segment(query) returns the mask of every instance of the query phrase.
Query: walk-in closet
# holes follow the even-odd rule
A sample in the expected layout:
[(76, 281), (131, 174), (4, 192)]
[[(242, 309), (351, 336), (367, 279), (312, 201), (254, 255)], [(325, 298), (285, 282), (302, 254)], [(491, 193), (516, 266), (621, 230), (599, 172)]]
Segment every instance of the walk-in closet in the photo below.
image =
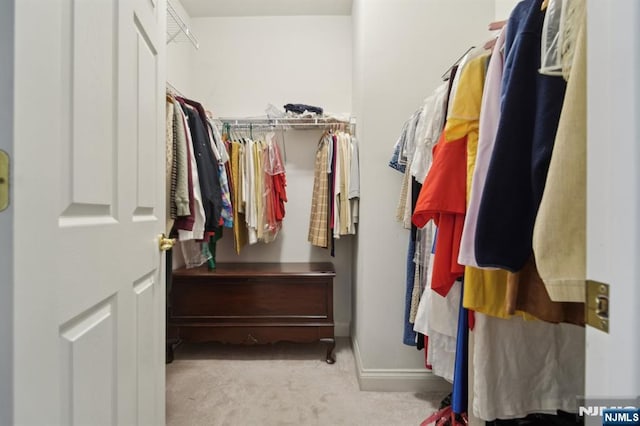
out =
[(637, 259), (640, 254), (638, 149), (640, 6), (636, 0), (233, 0), (9, 0), (0, 4), (0, 125), (0, 277), (0, 364), (0, 424), (279, 425), (472, 426), (638, 424), (640, 413), (640, 321)]

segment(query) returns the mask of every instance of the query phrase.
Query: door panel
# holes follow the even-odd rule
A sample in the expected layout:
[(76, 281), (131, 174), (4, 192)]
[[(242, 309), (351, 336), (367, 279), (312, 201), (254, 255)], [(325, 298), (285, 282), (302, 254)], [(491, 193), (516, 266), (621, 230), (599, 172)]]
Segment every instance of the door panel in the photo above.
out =
[(90, 309), (61, 327), (60, 337), (62, 342), (61, 357), (61, 367), (62, 399), (63, 403), (62, 412), (63, 423), (71, 425), (96, 424), (110, 425), (117, 419), (116, 392), (116, 373), (115, 350), (116, 340), (115, 305), (112, 297), (104, 303)]
[(157, 366), (157, 349), (162, 340), (163, 335), (159, 335), (153, 326), (159, 321), (156, 308), (159, 296), (158, 284), (155, 280), (155, 272), (145, 277), (133, 286), (135, 302), (136, 346), (136, 359), (137, 365), (136, 386), (138, 405), (137, 421), (139, 425), (147, 424), (156, 414), (157, 404), (154, 393), (147, 391), (160, 385), (156, 376), (157, 369), (162, 366)]
[(16, 99), (14, 107), (17, 151), (15, 161), (15, 276), (14, 280), (15, 384), (15, 424), (164, 424), (164, 264), (158, 248), (158, 235), (164, 231), (164, 96), (165, 1), (131, 0), (22, 0), (16, 3)]
[(71, 72), (62, 76), (68, 81), (62, 88), (62, 98), (69, 98), (68, 116), (63, 116), (63, 127), (68, 127), (68, 138), (62, 139), (69, 153), (70, 167), (63, 163), (63, 174), (67, 176), (70, 192), (67, 206), (63, 204), (63, 210), (87, 215), (109, 212), (114, 200), (114, 175), (115, 171), (114, 151), (116, 147), (117, 123), (115, 116), (118, 106), (117, 89), (117, 39), (116, 12), (117, 3), (113, 0), (65, 0), (63, 8), (70, 10), (63, 27), (69, 28), (69, 32), (62, 40), (62, 50), (68, 55), (63, 63)]
[(137, 156), (138, 161), (137, 168), (138, 172), (137, 179), (137, 201), (135, 215), (137, 220), (154, 214), (153, 209), (157, 197), (154, 191), (157, 183), (153, 180), (156, 175), (156, 169), (165, 163), (157, 163), (157, 150), (163, 147), (158, 144), (158, 118), (155, 107), (158, 101), (157, 94), (158, 81), (157, 70), (158, 66), (157, 59), (157, 53), (149, 38), (136, 20), (137, 40), (137, 77), (136, 81), (137, 89), (137, 115), (138, 119)]

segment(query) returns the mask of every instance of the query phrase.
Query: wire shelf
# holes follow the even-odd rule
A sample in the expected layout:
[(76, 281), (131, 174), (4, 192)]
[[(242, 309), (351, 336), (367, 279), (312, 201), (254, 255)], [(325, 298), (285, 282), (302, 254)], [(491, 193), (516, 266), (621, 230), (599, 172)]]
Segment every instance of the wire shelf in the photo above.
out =
[(333, 126), (352, 129), (355, 125), (355, 117), (348, 120), (343, 120), (332, 117), (283, 117), (279, 118), (259, 117), (252, 118), (246, 117), (239, 118), (225, 117), (215, 118), (220, 125), (226, 123), (235, 128), (264, 127), (272, 127), (288, 129), (312, 129), (325, 128)]
[(197, 39), (183, 20), (169, 0), (167, 0), (167, 44), (174, 42), (190, 42), (197, 50), (199, 47), (199, 43)]

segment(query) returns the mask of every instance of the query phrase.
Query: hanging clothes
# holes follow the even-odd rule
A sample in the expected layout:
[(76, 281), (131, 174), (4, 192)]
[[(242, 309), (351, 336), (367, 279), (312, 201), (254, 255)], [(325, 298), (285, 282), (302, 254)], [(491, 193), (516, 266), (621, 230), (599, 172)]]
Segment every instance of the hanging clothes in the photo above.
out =
[(359, 220), (359, 206), (360, 190), (359, 167), (359, 149), (357, 139), (351, 135), (351, 142), (350, 146), (351, 152), (351, 158), (349, 182), (349, 188), (348, 199), (349, 199), (351, 215), (349, 226), (349, 234), (354, 235), (356, 234), (356, 225)]
[[(468, 407), (468, 358), (469, 354), (468, 349), (469, 318), (467, 310), (462, 307), (462, 300), (460, 300), (459, 314), (457, 325), (456, 351), (455, 362), (453, 387), (452, 398), (452, 409), (455, 414), (461, 415), (467, 413)], [(464, 280), (461, 281), (461, 290), (464, 294)]]
[(251, 137), (241, 137), (230, 135), (229, 127), (224, 126), (224, 133), (220, 136), (227, 144), (230, 155), (230, 159), (227, 165), (230, 178), (229, 188), (233, 218), (234, 240), (235, 251), (239, 254), (246, 244), (269, 243), (274, 241), (282, 227), (282, 223), (285, 216), (285, 205), (287, 201), (286, 188), (286, 172), (274, 133), (261, 134)]
[[(482, 188), (476, 187), (475, 195), (473, 190), (481, 131), (485, 131), (483, 145), (492, 140), (491, 134), (487, 135), (488, 129), (480, 127), (480, 121), (483, 114), (483, 98), (487, 103), (491, 102), (483, 95), (498, 95), (496, 102), (499, 106), (499, 94), (502, 60), (500, 51), (504, 37), (504, 31), (494, 47), (494, 55), (489, 62), (488, 54), (482, 54), (468, 61), (459, 72), (460, 77), (455, 96), (450, 103), (450, 113), (447, 117), (444, 133), (448, 140), (467, 137), (466, 156), (466, 191), (468, 207), (465, 216), (462, 234), (460, 238), (460, 251), (458, 257), (458, 263), (465, 266), (464, 258), (472, 257), (472, 265), (476, 265), (472, 227), (477, 215), (471, 208), (471, 202), (475, 201), (474, 207), (478, 204), (477, 200)], [(505, 305), (507, 289), (507, 271), (482, 269), (467, 265), (464, 272), (465, 278), (464, 307), (476, 311), (504, 318), (508, 318), (517, 312), (508, 312)], [(499, 87), (490, 87), (485, 91), (486, 70), (491, 70), (493, 81)], [(481, 161), (478, 177), (480, 178), (484, 168)], [(486, 149), (483, 153), (486, 159)], [(526, 317), (532, 319), (531, 315)]]
[(221, 217), (222, 201), (220, 184), (217, 165), (211, 148), (211, 144), (206, 126), (206, 116), (201, 105), (196, 102), (181, 98), (179, 100), (188, 119), (188, 126), (190, 131), (193, 149), (193, 153), (198, 171), (198, 179), (200, 187), (202, 199), (202, 203), (205, 211), (205, 232), (214, 232), (219, 225)]
[(248, 231), (244, 212), (243, 193), (244, 183), (242, 165), (244, 164), (243, 159), (243, 154), (244, 146), (235, 141), (230, 143), (231, 151), (231, 178), (233, 190), (232, 194), (233, 216), (234, 247), (237, 254), (239, 254), (244, 246), (248, 243)]
[[(502, 49), (506, 34), (506, 28), (503, 29), (494, 46), (487, 72), (482, 98), (482, 104), (480, 114), (479, 135), (475, 167), (473, 173), (467, 211), (462, 238), (459, 263), (469, 266), (478, 266), (475, 257), (475, 232), (477, 217), (477, 212), (489, 162), (493, 148), (500, 111), (500, 97), (503, 63)], [(470, 286), (466, 286), (468, 291)]]
[(185, 118), (179, 103), (173, 98), (174, 111), (173, 124), (173, 132), (176, 149), (175, 148), (176, 168), (176, 184), (175, 195), (172, 201), (176, 209), (176, 216), (191, 216), (192, 196), (190, 194), (192, 187), (190, 180), (189, 164), (190, 160), (187, 151), (187, 139), (185, 125)]
[[(412, 188), (412, 197), (416, 199), (412, 206), (411, 214), (413, 213), (421, 187), (432, 164), (432, 151), (443, 129), (446, 113), (449, 83), (443, 83), (426, 99), (422, 109), (422, 117), (416, 133), (416, 147), (410, 169), (414, 184)], [(415, 231), (415, 249), (416, 276), (412, 293), (409, 323), (415, 324), (421, 297), (427, 285), (427, 273), (430, 261), (433, 238), (432, 226), (426, 226), (422, 228), (412, 229), (412, 235)]]
[(407, 252), (406, 269), (405, 305), (403, 344), (411, 346), (415, 346), (417, 337), (414, 328), (413, 324), (410, 319), (411, 311), (411, 304), (413, 289), (415, 285), (416, 265), (414, 261), (415, 253), (415, 240), (409, 238), (409, 244)]
[(346, 235), (354, 235), (356, 231), (356, 224), (358, 220), (358, 212), (360, 188), (359, 177), (358, 150), (357, 141), (347, 132), (325, 132), (318, 143), (314, 166), (314, 181), (310, 214), (308, 240), (312, 245), (329, 249), (334, 256), (334, 241)]
[(167, 210), (169, 217), (175, 218), (169, 235), (180, 240), (186, 267), (197, 267), (210, 260), (211, 256), (201, 242), (208, 243), (212, 237), (219, 239), (222, 235), (222, 224), (231, 228), (233, 216), (227, 164), (229, 157), (222, 139), (211, 124), (208, 116), (201, 104), (186, 98), (167, 93), (167, 130), (166, 134), (167, 158), (172, 158), (171, 173), (166, 175), (171, 187), (167, 189)]
[(265, 231), (268, 236), (268, 241), (273, 241), (281, 227), (285, 214), (285, 203), (287, 202), (286, 183), (286, 176), (278, 145), (275, 140), (275, 134), (269, 133), (266, 138), (266, 144), (263, 161), (265, 174), (265, 191), (264, 195), (266, 208), (266, 227)]
[[(457, 261), (459, 251), (460, 235), (462, 231), (466, 206), (466, 137), (458, 140), (445, 142), (446, 136), (443, 131), (433, 149), (432, 162), (417, 201), (416, 207), (413, 212), (412, 223), (421, 229), (429, 220), (433, 219), (442, 237), (437, 239), (432, 284), (432, 289), (442, 295), (446, 295), (454, 280), (463, 275), (464, 269)], [(449, 88), (445, 103), (445, 120), (449, 116), (459, 83), (461, 73), (459, 72), (472, 57), (473, 52), (467, 52), (461, 59), (459, 65), (452, 67), (449, 82)], [(451, 191), (447, 188), (450, 183)]]
[(165, 190), (166, 204), (165, 215), (166, 222), (165, 231), (166, 235), (170, 235), (176, 215), (175, 199), (175, 195), (177, 175), (177, 167), (175, 155), (176, 147), (176, 142), (174, 136), (174, 124), (173, 119), (174, 107), (171, 98), (167, 98), (165, 105), (166, 118), (165, 123), (165, 150), (166, 154), (165, 159)]
[(577, 411), (576, 395), (581, 395), (584, 391), (584, 329), (570, 324), (551, 324), (541, 321), (529, 321), (516, 317), (507, 320), (476, 313), (476, 324), (474, 328), (474, 347), (472, 356), (474, 368), (473, 411), (476, 416), (486, 421), (524, 417), (528, 414), (549, 412), (554, 413), (558, 410), (573, 412)]
[(517, 5), (508, 23), (508, 34), (505, 46), (506, 63), (503, 77), (502, 102), (502, 112), (495, 143), (479, 210), (476, 231), (476, 260), (480, 266), (498, 267), (514, 272), (522, 268), (532, 252), (532, 239), (535, 217), (541, 199), (565, 90), (565, 83), (563, 79), (539, 74), (540, 60), (540, 38), (544, 15), (541, 9), (542, 0), (526, 0)]
[(182, 167), (186, 170), (187, 196), (188, 214), (180, 215), (180, 212), (187, 212), (185, 205), (180, 205), (185, 201), (180, 193), (180, 173), (176, 192), (178, 212), (179, 216), (174, 224), (174, 228), (179, 240), (183, 241), (203, 238), (206, 218), (204, 208), (202, 202), (197, 165), (193, 153), (193, 146), (191, 134), (185, 113), (180, 102), (176, 101), (174, 110), (178, 112), (179, 130), (178, 144), (184, 143), (184, 152), (186, 167)]
[(319, 143), (316, 155), (314, 170), (314, 179), (308, 240), (313, 245), (324, 248), (328, 248), (329, 240), (327, 232), (329, 228), (329, 208), (328, 204), (329, 196), (329, 175), (328, 170), (330, 169), (329, 156), (329, 149), (333, 142), (329, 134), (323, 136)]
[(433, 163), (419, 197), (413, 216), (413, 223), (419, 227), (423, 227), (429, 220), (433, 220), (438, 228), (438, 236), (436, 244), (432, 289), (441, 295), (446, 296), (454, 281), (464, 273), (464, 268), (457, 263), (460, 239), (462, 232), (465, 212), (466, 176), (466, 137), (454, 141), (446, 142), (444, 132), (439, 141), (434, 148)]
[(229, 228), (233, 228), (233, 208), (231, 198), (229, 179), (227, 167), (230, 158), (225, 145), (220, 134), (212, 123), (210, 118), (206, 117), (206, 124), (210, 145), (215, 158), (217, 161), (218, 173), (218, 177), (221, 194), (221, 210), (220, 214), (223, 226)]
[[(566, 36), (573, 50), (566, 97), (562, 77), (538, 74), (540, 31), (544, 17), (539, 0), (525, 0), (517, 5), (488, 59), (482, 56), (462, 60), (451, 87), (444, 130), (433, 150), (433, 158), (411, 219), (419, 227), (430, 221), (438, 226), (433, 255), (428, 261), (427, 282), (415, 316), (414, 331), (425, 335), (426, 361), (435, 374), (454, 382), (454, 412), (463, 414), (468, 410), (482, 420), (508, 419), (557, 410), (576, 410), (576, 396), (584, 384), (584, 330), (572, 324), (584, 325), (584, 305), (568, 298), (573, 278), (579, 285), (584, 282), (583, 252), (563, 253), (572, 245), (584, 246), (584, 153), (585, 106), (584, 48), (580, 24), (572, 27), (581, 37)], [(485, 211), (513, 210), (512, 190), (525, 188), (515, 199), (518, 216), (506, 222), (484, 217)], [(465, 390), (467, 359), (473, 359), (471, 390), (473, 406), (466, 408)], [(407, 123), (394, 150), (399, 164), (411, 123)], [(537, 256), (545, 263), (554, 289), (538, 274)], [(558, 211), (573, 211), (576, 218), (563, 230)], [(464, 263), (464, 290), (455, 279), (463, 274), (457, 267)], [(469, 347), (467, 331), (473, 327), (474, 346)], [(567, 16), (584, 18), (573, 8)], [(402, 221), (403, 213), (400, 202), (396, 217)], [(577, 178), (567, 178), (568, 170), (575, 170)], [(457, 234), (455, 217), (463, 219)], [(407, 168), (425, 167), (408, 161)], [(476, 311), (473, 316), (465, 314), (466, 307)], [(560, 210), (556, 206), (576, 202)], [(549, 297), (555, 290), (558, 302)], [(505, 223), (508, 231), (496, 229)], [(429, 231), (431, 223), (421, 231)]]
[(575, 53), (569, 76), (566, 96), (561, 115), (543, 197), (534, 227), (533, 247), (540, 275), (552, 300), (566, 302), (584, 302), (586, 274), (586, 116), (586, 14), (584, 2), (571, 1), (569, 15), (577, 22), (566, 26), (576, 31)]

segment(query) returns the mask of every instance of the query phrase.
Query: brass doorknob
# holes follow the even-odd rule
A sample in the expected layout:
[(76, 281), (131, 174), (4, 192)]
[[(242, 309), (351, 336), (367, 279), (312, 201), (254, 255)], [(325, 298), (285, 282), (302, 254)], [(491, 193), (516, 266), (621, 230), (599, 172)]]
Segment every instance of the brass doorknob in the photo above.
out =
[(161, 251), (167, 251), (173, 248), (174, 245), (176, 240), (171, 238), (167, 238), (165, 234), (164, 233), (159, 236), (159, 247)]

